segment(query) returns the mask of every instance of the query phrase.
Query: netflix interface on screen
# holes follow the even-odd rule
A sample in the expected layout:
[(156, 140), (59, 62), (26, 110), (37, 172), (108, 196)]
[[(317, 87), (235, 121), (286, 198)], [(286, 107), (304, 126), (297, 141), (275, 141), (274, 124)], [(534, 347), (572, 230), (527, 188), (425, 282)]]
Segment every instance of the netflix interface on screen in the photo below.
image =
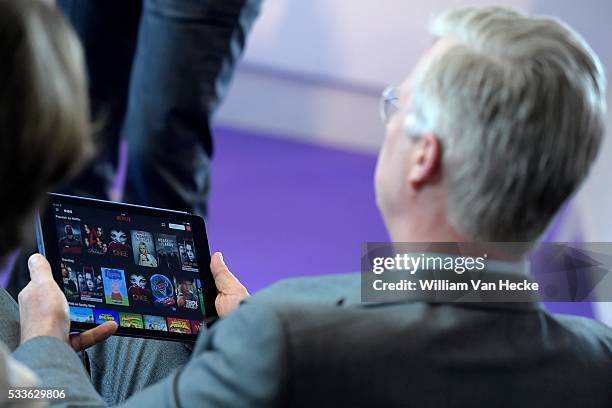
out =
[(58, 204), (54, 204), (54, 220), (57, 231), (63, 289), (69, 303), (72, 321), (98, 324), (113, 320), (121, 327), (189, 334), (195, 334), (199, 332), (204, 313), (202, 290), (191, 226), (186, 222), (178, 223), (147, 216)]

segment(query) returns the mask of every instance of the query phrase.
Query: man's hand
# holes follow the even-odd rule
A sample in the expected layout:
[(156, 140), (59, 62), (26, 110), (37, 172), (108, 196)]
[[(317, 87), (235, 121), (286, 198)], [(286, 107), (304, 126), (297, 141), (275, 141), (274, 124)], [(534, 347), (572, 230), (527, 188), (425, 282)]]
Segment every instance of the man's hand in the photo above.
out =
[(248, 291), (230, 271), (224, 262), (221, 252), (215, 252), (211, 260), (211, 269), (218, 293), (215, 301), (215, 305), (218, 315), (222, 317), (228, 314), (239, 306), (240, 302), (249, 296)]
[(20, 313), (21, 339), (22, 344), (32, 338), (40, 336), (52, 336), (69, 343), (77, 352), (104, 340), (116, 331), (117, 325), (113, 322), (108, 322), (86, 332), (69, 336), (70, 320), (68, 303), (62, 292), (53, 279), (51, 268), (47, 260), (41, 254), (33, 254), (28, 261), (31, 280), (25, 288), (19, 293), (18, 300)]

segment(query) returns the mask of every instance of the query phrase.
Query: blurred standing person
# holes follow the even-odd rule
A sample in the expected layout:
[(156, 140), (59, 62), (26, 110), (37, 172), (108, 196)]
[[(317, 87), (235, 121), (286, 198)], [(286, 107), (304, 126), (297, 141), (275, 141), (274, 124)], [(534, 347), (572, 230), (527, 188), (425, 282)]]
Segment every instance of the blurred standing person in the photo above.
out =
[[(214, 150), (209, 119), (226, 93), (237, 62), (245, 46), (246, 38), (259, 12), (263, 0), (56, 0), (57, 5), (69, 19), (84, 46), (93, 119), (102, 125), (98, 136), (98, 155), (78, 178), (63, 188), (63, 193), (191, 212), (202, 215), (207, 214), (207, 198), (210, 185), (210, 161)], [(26, 267), (28, 257), (35, 251), (29, 247), (18, 257), (7, 288), (14, 298), (27, 282), (29, 273)], [(122, 139), (127, 144), (127, 168), (119, 169), (121, 151)]]
[(262, 0), (142, 0), (134, 1), (112, 0), (57, 0), (58, 5), (73, 24), (84, 45), (90, 83), (90, 92), (94, 117), (102, 120), (105, 125), (102, 132), (101, 152), (97, 159), (78, 180), (68, 186), (67, 191), (73, 194), (118, 199), (119, 195), (110, 194), (118, 164), (118, 154), (121, 138), (128, 143), (127, 166), (123, 202), (194, 212), (205, 216), (210, 179), (209, 163), (213, 153), (213, 145), (209, 123), (211, 115), (225, 95), (237, 61), (244, 49), (246, 37), (259, 11)]

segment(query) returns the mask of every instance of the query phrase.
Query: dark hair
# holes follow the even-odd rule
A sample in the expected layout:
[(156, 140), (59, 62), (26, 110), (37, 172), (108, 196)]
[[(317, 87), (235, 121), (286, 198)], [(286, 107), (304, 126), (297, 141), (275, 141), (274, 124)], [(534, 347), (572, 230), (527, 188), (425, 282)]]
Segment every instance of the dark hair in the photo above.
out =
[(41, 0), (0, 0), (0, 187), (3, 193), (2, 205), (0, 209), (0, 258), (20, 244), (24, 225), (41, 203), (45, 192), (75, 175), (83, 164), (90, 158), (94, 150), (90, 122), (86, 80), (81, 46), (75, 34), (59, 11)]

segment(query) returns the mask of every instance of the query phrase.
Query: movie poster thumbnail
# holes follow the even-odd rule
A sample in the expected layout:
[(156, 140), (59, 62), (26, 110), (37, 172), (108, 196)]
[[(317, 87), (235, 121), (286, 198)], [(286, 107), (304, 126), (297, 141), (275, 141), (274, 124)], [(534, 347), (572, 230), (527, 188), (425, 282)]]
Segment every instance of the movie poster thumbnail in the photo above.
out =
[(74, 268), (74, 261), (62, 260), (60, 267), (62, 275), (63, 283), (63, 287), (65, 295), (68, 301), (74, 303), (80, 301), (80, 293), (78, 285), (78, 279), (76, 270)]
[(159, 233), (155, 235), (156, 239), (156, 246), (158, 266), (161, 268), (168, 270), (179, 270), (181, 264), (176, 237), (177, 236)]
[(70, 306), (70, 317), (71, 321), (78, 322), (89, 323), (93, 323), (94, 321), (93, 313), (91, 308), (72, 306)]
[(110, 229), (109, 235), (108, 254), (115, 257), (125, 258), (129, 258), (132, 254), (132, 248), (129, 243), (128, 232), (126, 229), (118, 227), (114, 227)]
[(58, 242), (61, 255), (70, 254), (82, 254), (82, 245), (81, 223), (75, 220), (61, 219), (56, 219), (57, 235), (59, 238)]
[(196, 282), (198, 294), (198, 298), (200, 302), (201, 310), (203, 316), (206, 316), (206, 312), (204, 303), (203, 294), (203, 290), (201, 282), (202, 281), (198, 278), (196, 278)]
[(171, 332), (187, 334), (191, 334), (191, 329), (189, 320), (167, 317), (168, 325), (168, 331)]
[(112, 268), (107, 268), (101, 267), (104, 286), (105, 300), (107, 304), (123, 306), (129, 306), (129, 302), (124, 272), (123, 270)]
[(108, 250), (106, 232), (103, 226), (99, 225), (91, 224), (83, 222), (83, 231), (84, 235), (83, 240), (87, 249), (87, 253), (95, 255), (105, 255)]
[(98, 324), (102, 324), (109, 321), (113, 321), (117, 323), (119, 325), (120, 322), (118, 314), (116, 311), (100, 309), (95, 308), (97, 309), (94, 309), (94, 313), (95, 323)]
[(166, 320), (164, 317), (160, 316), (144, 315), (144, 325), (145, 329), (149, 330), (164, 331), (168, 331)]
[(151, 291), (155, 307), (161, 310), (168, 311), (176, 311), (175, 291), (171, 280), (168, 276), (161, 274), (154, 274), (149, 279)]
[(153, 302), (153, 296), (151, 290), (150, 282), (147, 276), (140, 272), (130, 273), (128, 279), (128, 295), (130, 304), (134, 305), (138, 305), (149, 304)]
[(124, 313), (120, 312), (119, 315), (120, 326), (125, 327), (132, 328), (136, 328), (143, 329), (144, 327), (142, 318), (140, 314), (128, 313)]
[(192, 334), (197, 334), (200, 332), (202, 324), (203, 324), (202, 321), (196, 320), (191, 320), (191, 328)]
[(196, 280), (192, 273), (186, 272), (188, 273), (179, 273), (174, 276), (174, 283), (176, 290), (176, 301), (178, 309), (199, 310), (199, 301)]
[(153, 237), (151, 233), (144, 231), (132, 230), (131, 233), (132, 249), (135, 262), (137, 265), (147, 267), (157, 267), (158, 265), (155, 252)]
[(178, 244), (179, 252), (183, 269), (190, 271), (197, 271), (198, 267), (196, 258), (194, 242), (192, 238), (182, 238)]
[(101, 273), (91, 266), (81, 266), (77, 272), (77, 277), (81, 301), (101, 303), (103, 302), (104, 294), (104, 290)]

